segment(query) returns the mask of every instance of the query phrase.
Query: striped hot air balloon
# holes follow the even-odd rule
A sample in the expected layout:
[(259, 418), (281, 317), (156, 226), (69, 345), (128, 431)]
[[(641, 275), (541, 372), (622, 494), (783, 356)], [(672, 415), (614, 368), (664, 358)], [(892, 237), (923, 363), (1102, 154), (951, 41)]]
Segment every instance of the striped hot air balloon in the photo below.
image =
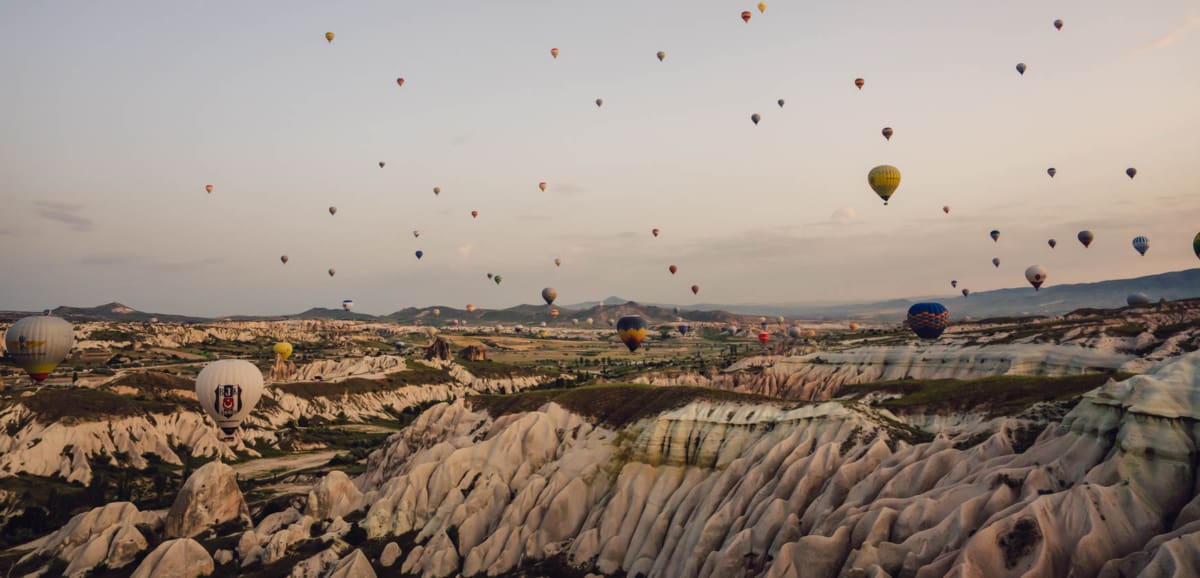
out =
[(1143, 257), (1150, 247), (1150, 243), (1147, 237), (1143, 236), (1138, 236), (1133, 239), (1132, 244), (1133, 248)]
[(645, 339), (648, 331), (648, 324), (642, 317), (634, 315), (622, 317), (616, 324), (619, 339), (626, 345), (630, 352), (636, 351), (641, 345)]
[(868, 183), (877, 195), (883, 199), (885, 205), (887, 205), (890, 198), (898, 187), (901, 181), (901, 176), (900, 172), (896, 167), (889, 165), (880, 165), (871, 169), (868, 175)]
[(917, 303), (910, 307), (907, 316), (907, 323), (910, 328), (919, 338), (924, 339), (934, 340), (940, 337), (949, 324), (949, 311), (939, 303)]

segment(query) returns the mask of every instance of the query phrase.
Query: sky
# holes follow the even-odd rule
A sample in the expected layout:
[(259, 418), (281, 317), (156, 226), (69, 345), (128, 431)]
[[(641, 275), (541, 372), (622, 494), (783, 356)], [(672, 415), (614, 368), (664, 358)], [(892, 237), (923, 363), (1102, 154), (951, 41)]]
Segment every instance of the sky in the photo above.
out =
[[(951, 278), (974, 291), (1024, 285), (1023, 270), (1034, 263), (1048, 268), (1048, 285), (1130, 277), (1200, 266), (1190, 246), (1200, 226), (1195, 168), (1200, 141), (1200, 9), (1193, 0), (1095, 0), (770, 2), (766, 12), (719, 0), (568, 2), (544, 0), (417, 2), (217, 1), (183, 3), (149, 1), (4, 2), (0, 12), (0, 310), (120, 302), (145, 311), (199, 315), (284, 314), (355, 299), (357, 311), (382, 315), (408, 306), (502, 307), (538, 302), (541, 287), (554, 286), (565, 304), (613, 296), (662, 303), (822, 303), (947, 294)], [(903, 182), (886, 208), (866, 184), (866, 172), (879, 163), (899, 167)], [(1151, 238), (1151, 250), (1140, 258), (1129, 244), (1136, 234)], [(1090, 250), (1073, 240), (1086, 227), (1097, 235)]]

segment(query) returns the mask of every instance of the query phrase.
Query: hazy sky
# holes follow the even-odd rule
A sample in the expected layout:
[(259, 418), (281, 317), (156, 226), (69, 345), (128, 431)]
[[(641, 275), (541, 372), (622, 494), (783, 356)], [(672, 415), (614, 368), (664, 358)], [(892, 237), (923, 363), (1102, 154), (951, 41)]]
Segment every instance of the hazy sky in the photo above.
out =
[[(1200, 154), (1200, 7), (1192, 0), (843, 1), (822, 3), (773, 0), (746, 25), (738, 15), (755, 4), (708, 0), (594, 2), (462, 0), (452, 2), (150, 1), (2, 2), (0, 10), (0, 310), (121, 302), (143, 310), (207, 315), (288, 313), (354, 298), (361, 312), (379, 313), (432, 304), (490, 307), (536, 302), (542, 286), (556, 286), (563, 304), (610, 296), (679, 304), (832, 301), (946, 293), (952, 278), (975, 291), (1023, 285), (1024, 267), (1037, 262), (1049, 269), (1049, 285), (1195, 268), (1191, 239), (1200, 228), (1196, 167)], [(882, 162), (900, 167), (904, 181), (886, 208), (865, 184), (867, 170)], [(1129, 241), (1141, 233), (1153, 242), (1147, 257), (1138, 257)], [(1073, 238), (1084, 227), (1098, 238), (1086, 252)], [(503, 274), (503, 286), (488, 283), (486, 272)], [(896, 129), (890, 143), (879, 135), (884, 125)]]

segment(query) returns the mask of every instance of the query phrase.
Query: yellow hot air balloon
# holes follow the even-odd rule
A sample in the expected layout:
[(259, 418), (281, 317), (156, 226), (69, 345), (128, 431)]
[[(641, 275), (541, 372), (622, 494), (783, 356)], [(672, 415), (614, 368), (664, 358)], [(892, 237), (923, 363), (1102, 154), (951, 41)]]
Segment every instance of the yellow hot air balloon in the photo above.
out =
[(890, 198), (898, 187), (901, 181), (901, 176), (900, 172), (897, 168), (890, 165), (882, 165), (872, 168), (868, 175), (868, 183), (875, 193), (884, 200), (884, 204), (887, 205)]
[(40, 383), (46, 379), (63, 360), (74, 345), (73, 326), (62, 318), (47, 315), (25, 317), (12, 325), (5, 334), (5, 343), (9, 357), (19, 367), (26, 371), (34, 381)]
[(765, 11), (767, 7), (767, 3), (765, 2), (760, 2), (756, 5), (760, 13), (765, 13)]
[(332, 32), (327, 32), (326, 34), (325, 32), (325, 37), (330, 44), (334, 39), (336, 35)]
[(274, 353), (280, 356), (284, 360), (289, 359), (293, 352), (293, 346), (287, 342), (278, 342), (273, 347)]

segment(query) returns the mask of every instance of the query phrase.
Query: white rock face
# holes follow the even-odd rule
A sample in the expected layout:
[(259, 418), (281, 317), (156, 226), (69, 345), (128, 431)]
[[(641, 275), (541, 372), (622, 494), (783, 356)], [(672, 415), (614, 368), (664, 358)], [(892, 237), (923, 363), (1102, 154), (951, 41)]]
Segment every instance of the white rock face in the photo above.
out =
[(537, 411), (493, 419), (458, 402), (434, 407), (370, 458), (367, 472), (357, 480), (371, 506), (363, 525), (372, 538), (418, 530), (418, 546), (402, 558), (401, 571), (427, 576), (497, 574), (515, 569), (522, 559), (564, 553), (599, 572), (656, 577), (801, 576), (1009, 577), (1060, 576), (1193, 576), (1200, 539), (1200, 501), (1196, 468), (1200, 451), (1200, 352), (1155, 367), (1152, 374), (1097, 388), (1023, 453), (1013, 451), (1020, 420), (996, 420), (994, 434), (981, 442), (945, 435), (913, 445), (900, 425), (864, 406), (826, 403), (785, 410), (775, 406), (693, 403), (615, 432), (592, 425), (552, 404)]
[(118, 568), (126, 565), (148, 547), (148, 541), (136, 527), (140, 524), (153, 529), (161, 527), (162, 521), (157, 514), (140, 512), (133, 504), (126, 502), (114, 502), (74, 516), (66, 525), (57, 531), (27, 545), (31, 549), (24, 559), (39, 555), (47, 555), (59, 558), (70, 563), (64, 574), (72, 577), (84, 575), (103, 561), (109, 568)]
[(199, 543), (189, 538), (165, 541), (147, 556), (133, 573), (131, 578), (194, 578), (211, 575), (215, 568), (213, 559)]
[(309, 493), (305, 513), (315, 519), (321, 520), (329, 518), (344, 516), (358, 509), (362, 504), (362, 494), (345, 473), (335, 470), (320, 480)]
[(393, 566), (402, 553), (398, 544), (393, 541), (386, 544), (380, 556), (380, 565), (386, 568)]
[(237, 485), (236, 474), (230, 466), (218, 461), (213, 461), (196, 470), (185, 482), (166, 517), (165, 535), (172, 538), (189, 538), (202, 533), (210, 528), (227, 522), (242, 520), (249, 526), (250, 520), (247, 506)]
[(376, 574), (369, 561), (360, 549), (356, 549), (341, 560), (328, 576), (330, 578), (376, 578)]
[(392, 373), (406, 369), (404, 357), (386, 355), (375, 357), (357, 357), (338, 359), (329, 359), (317, 360), (299, 367), (293, 377), (293, 381), (311, 381), (319, 377), (326, 382), (336, 382), (352, 377), (381, 376), (387, 373)]
[(862, 347), (839, 352), (826, 351), (799, 356), (779, 357), (754, 357), (741, 360), (710, 379), (699, 375), (639, 377), (635, 382), (659, 385), (698, 385), (799, 400), (827, 400), (837, 396), (844, 385), (909, 378), (918, 379), (975, 379), (998, 375), (1065, 376), (1120, 368), (1137, 359), (1132, 355), (1071, 345), (1033, 344), (1009, 344), (984, 346), (928, 345)]

